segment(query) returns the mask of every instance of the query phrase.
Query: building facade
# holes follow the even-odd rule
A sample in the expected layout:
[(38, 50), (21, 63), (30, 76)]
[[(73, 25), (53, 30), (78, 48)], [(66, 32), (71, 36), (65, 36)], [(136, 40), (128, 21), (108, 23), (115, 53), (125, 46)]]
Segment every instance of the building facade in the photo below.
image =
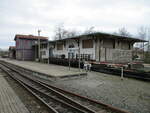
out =
[(33, 44), (34, 46), (37, 42), (38, 44), (38, 38), (41, 42), (49, 40), (48, 39), (48, 37), (37, 36), (29, 35), (16, 35), (14, 40), (16, 41), (16, 59), (19, 60), (34, 60), (36, 55), (35, 54), (35, 49), (37, 48), (33, 48)]
[(80, 54), (80, 58), (85, 60), (89, 60), (101, 62), (121, 63), (123, 63), (132, 62), (132, 52), (133, 46), (135, 42), (146, 42), (143, 40), (127, 37), (119, 36), (110, 34), (102, 33), (93, 33), (91, 34), (83, 35), (66, 39), (54, 41), (54, 42), (50, 44), (53, 48), (51, 52), (49, 51), (50, 55), (52, 51), (52, 57), (63, 58), (69, 58), (78, 59), (79, 57), (79, 52)]

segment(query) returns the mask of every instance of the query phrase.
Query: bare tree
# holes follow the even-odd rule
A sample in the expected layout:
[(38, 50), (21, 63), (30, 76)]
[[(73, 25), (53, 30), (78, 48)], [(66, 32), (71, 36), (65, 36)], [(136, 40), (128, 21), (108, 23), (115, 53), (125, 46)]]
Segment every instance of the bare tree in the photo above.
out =
[(62, 24), (58, 24), (55, 28), (55, 34), (54, 39), (57, 40), (63, 39), (65, 32), (64, 25)]
[(115, 35), (119, 35), (127, 37), (132, 35), (127, 31), (128, 30), (124, 27), (121, 28), (120, 27), (117, 33), (116, 31), (112, 33)]
[(75, 30), (69, 30), (71, 31), (68, 30), (65, 37), (68, 38), (74, 37), (80, 34), (81, 33)]
[[(138, 35), (140, 39), (149, 41), (150, 39), (150, 28), (143, 26), (141, 26), (138, 30)], [(149, 43), (146, 43), (142, 42), (144, 43), (139, 43), (138, 46), (140, 48), (143, 50), (143, 59), (147, 61), (145, 62), (150, 61), (150, 58), (147, 58), (150, 56), (149, 49), (150, 46)]]
[(131, 36), (131, 35), (127, 30), (125, 27), (123, 27), (119, 29), (118, 34), (124, 36)]
[(139, 38), (145, 40), (147, 35), (147, 29), (148, 31), (147, 27), (145, 27), (141, 26), (138, 30), (138, 32)]
[(55, 34), (54, 38), (55, 40), (59, 40), (67, 38), (70, 38), (78, 35), (80, 33), (75, 30), (69, 30), (65, 29), (64, 24), (60, 24), (56, 26), (55, 30)]
[(89, 34), (95, 32), (93, 25), (92, 27), (86, 29), (83, 33), (84, 34)]

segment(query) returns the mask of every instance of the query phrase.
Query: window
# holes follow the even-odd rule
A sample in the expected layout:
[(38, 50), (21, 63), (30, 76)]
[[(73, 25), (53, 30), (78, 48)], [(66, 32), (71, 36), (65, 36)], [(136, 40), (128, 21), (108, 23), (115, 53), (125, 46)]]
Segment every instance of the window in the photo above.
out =
[(82, 48), (93, 48), (93, 40), (91, 39), (87, 39), (89, 40), (83, 40), (82, 43)]
[(57, 44), (57, 50), (63, 50), (63, 44)]
[(105, 39), (104, 41), (103, 39), (103, 47), (106, 48), (113, 48), (111, 49), (115, 48), (115, 45), (114, 40), (109, 39)]

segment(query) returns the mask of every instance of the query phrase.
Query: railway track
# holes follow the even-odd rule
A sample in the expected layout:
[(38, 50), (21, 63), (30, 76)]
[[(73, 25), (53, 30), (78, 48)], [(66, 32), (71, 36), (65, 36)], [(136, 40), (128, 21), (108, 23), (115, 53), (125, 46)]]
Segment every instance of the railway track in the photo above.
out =
[(16, 80), (24, 87), (29, 91), (35, 96), (53, 112), (56, 113), (129, 113), (129, 112), (119, 109), (103, 103), (75, 94), (64, 90), (48, 84), (44, 82), (33, 79), (30, 75), (30, 77), (26, 74), (30, 74), (25, 72), (24, 72), (19, 68), (16, 66), (11, 65), (13, 64), (7, 64), (3, 62), (1, 62), (1, 66), (3, 70)]

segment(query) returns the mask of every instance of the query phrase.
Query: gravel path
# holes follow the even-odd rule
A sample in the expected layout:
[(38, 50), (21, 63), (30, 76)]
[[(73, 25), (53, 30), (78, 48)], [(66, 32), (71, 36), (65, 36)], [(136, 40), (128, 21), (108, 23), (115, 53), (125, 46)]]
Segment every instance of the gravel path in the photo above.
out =
[(125, 109), (133, 113), (150, 113), (150, 83), (142, 81), (129, 78), (124, 78), (124, 80), (122, 81), (119, 76), (114, 76), (96, 72), (89, 72), (87, 77), (64, 79), (65, 80), (60, 80), (51, 84), (73, 92), (98, 100), (105, 103), (110, 104), (117, 107)]

